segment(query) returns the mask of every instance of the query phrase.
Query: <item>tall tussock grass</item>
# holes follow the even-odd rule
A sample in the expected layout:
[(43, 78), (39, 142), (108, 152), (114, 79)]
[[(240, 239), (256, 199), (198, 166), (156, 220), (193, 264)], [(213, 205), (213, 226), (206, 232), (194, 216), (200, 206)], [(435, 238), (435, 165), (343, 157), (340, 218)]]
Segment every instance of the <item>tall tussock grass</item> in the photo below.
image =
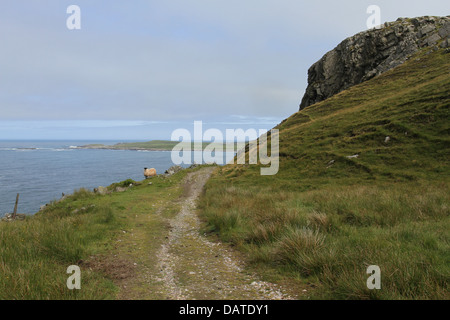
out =
[[(260, 188), (235, 185), (231, 187), (222, 181), (212, 179), (209, 183), (200, 204), (203, 216), (211, 230), (217, 232), (224, 240), (233, 242), (246, 252), (253, 263), (261, 263), (275, 268), (292, 277), (300, 276), (320, 288), (315, 295), (320, 298), (365, 299), (439, 299), (448, 298), (448, 282), (450, 275), (449, 195), (447, 185), (395, 184), (344, 186), (329, 186), (320, 190), (297, 192), (279, 191), (275, 188)], [(369, 265), (379, 265), (383, 273), (383, 289), (372, 291), (366, 287), (366, 270)]]
[(111, 231), (116, 229), (118, 225), (114, 210), (108, 206), (99, 204), (88, 205), (95, 198), (94, 194), (84, 189), (80, 189), (63, 201), (51, 203), (44, 211), (32, 217), (28, 217), (23, 221), (0, 223), (0, 299), (105, 299), (112, 298), (115, 288), (113, 284), (101, 275), (87, 269), (82, 270), (82, 290), (68, 290), (66, 284), (67, 278), (71, 275), (66, 273), (67, 267), (80, 264), (81, 260), (86, 258), (95, 252), (99, 242), (107, 242)]

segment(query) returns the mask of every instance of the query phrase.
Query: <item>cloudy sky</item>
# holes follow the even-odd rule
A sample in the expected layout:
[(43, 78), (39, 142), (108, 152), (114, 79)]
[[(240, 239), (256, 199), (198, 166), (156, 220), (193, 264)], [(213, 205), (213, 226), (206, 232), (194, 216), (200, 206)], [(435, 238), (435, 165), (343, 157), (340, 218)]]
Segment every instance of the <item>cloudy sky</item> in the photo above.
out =
[[(367, 7), (374, 4), (380, 6), (382, 22), (395, 20), (399, 17), (450, 14), (450, 2), (446, 0), (413, 0), (381, 1), (349, 0), (345, 1), (259, 0), (132, 0), (1, 0), (0, 6), (0, 139), (84, 139), (137, 140), (168, 139), (175, 128), (192, 128), (194, 120), (202, 120), (205, 127), (269, 129), (297, 111), (306, 86), (308, 67), (345, 38), (366, 29)], [(66, 27), (67, 7), (74, 4), (81, 8), (81, 30), (70, 30)]]

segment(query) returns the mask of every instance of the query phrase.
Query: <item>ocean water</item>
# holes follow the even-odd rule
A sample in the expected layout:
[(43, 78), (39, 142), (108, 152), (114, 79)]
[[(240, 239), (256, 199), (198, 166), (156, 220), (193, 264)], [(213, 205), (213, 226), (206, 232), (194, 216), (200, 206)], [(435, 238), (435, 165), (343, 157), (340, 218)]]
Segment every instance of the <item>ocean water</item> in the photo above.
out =
[(174, 164), (171, 159), (171, 151), (148, 151), (76, 149), (75, 147), (92, 143), (100, 143), (110, 145), (117, 143), (117, 141), (0, 141), (0, 216), (13, 211), (17, 193), (21, 194), (19, 198), (18, 213), (35, 214), (41, 206), (54, 200), (61, 198), (62, 193), (71, 194), (75, 189), (84, 188), (91, 189), (101, 186), (107, 186), (113, 183), (125, 180), (130, 178), (139, 181), (144, 179), (143, 172), (144, 167), (155, 168), (158, 174), (163, 173)]

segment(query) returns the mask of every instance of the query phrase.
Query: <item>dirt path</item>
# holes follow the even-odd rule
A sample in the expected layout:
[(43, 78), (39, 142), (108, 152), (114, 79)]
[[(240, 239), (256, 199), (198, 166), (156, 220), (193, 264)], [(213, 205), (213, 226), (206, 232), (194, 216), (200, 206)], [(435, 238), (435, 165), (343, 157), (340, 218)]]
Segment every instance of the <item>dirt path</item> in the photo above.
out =
[(156, 254), (158, 275), (152, 275), (152, 280), (160, 284), (161, 294), (169, 299), (258, 299), (262, 300), (269, 299), (291, 299), (288, 295), (284, 294), (278, 286), (260, 280), (256, 275), (248, 274), (245, 270), (237, 254), (224, 244), (210, 241), (200, 233), (200, 222), (195, 209), (197, 199), (214, 168), (204, 168), (198, 171), (189, 173), (185, 181), (185, 196), (182, 200), (181, 209), (175, 217), (169, 220), (170, 232)]

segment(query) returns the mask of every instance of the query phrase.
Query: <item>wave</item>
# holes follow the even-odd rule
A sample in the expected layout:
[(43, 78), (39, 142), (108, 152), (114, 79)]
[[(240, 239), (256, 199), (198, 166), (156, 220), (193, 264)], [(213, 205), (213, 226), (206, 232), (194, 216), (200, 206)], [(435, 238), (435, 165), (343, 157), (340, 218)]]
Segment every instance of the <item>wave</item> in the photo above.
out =
[(50, 149), (50, 151), (59, 152), (68, 152), (73, 151), (73, 149), (63, 148), (57, 148), (53, 149)]
[(0, 147), (0, 151), (7, 151), (24, 152), (43, 151), (54, 151), (58, 152), (67, 151), (72, 151), (78, 149), (76, 148), (33, 148), (8, 148)]

